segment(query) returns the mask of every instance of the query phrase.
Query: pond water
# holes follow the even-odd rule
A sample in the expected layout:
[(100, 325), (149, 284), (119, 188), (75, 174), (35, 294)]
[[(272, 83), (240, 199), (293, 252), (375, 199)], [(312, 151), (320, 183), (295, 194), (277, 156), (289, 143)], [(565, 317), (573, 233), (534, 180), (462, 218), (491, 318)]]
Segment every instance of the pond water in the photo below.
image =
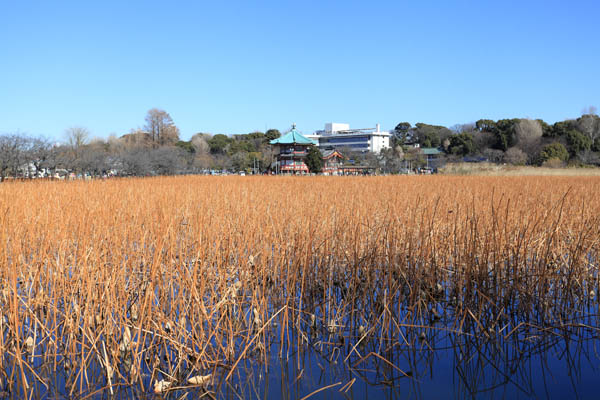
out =
[(315, 340), (288, 354), (284, 358), (272, 357), (266, 363), (248, 362), (242, 367), (236, 383), (223, 386), (220, 395), (224, 398), (253, 397), (273, 399), (301, 399), (319, 389), (327, 388), (309, 397), (316, 399), (355, 399), (378, 398), (392, 399), (423, 398), (598, 398), (597, 386), (600, 362), (597, 336), (578, 328), (577, 332), (565, 332), (564, 336), (532, 330), (529, 334), (505, 340), (502, 334), (478, 337), (463, 334), (457, 335), (440, 330), (410, 345), (400, 343), (390, 344), (374, 340), (368, 344), (357, 348), (358, 352), (343, 362), (353, 346)]
[[(479, 398), (485, 399), (574, 398), (590, 399), (598, 398), (597, 386), (600, 363), (597, 332), (594, 328), (573, 323), (568, 328), (540, 330), (534, 327), (517, 330), (512, 333), (506, 329), (501, 332), (456, 332), (451, 328), (438, 324), (431, 328), (403, 328), (403, 337), (389, 338), (367, 337), (357, 345), (359, 338), (347, 335), (342, 331), (331, 334), (327, 328), (309, 328), (306, 336), (290, 335), (289, 347), (276, 340), (270, 343), (270, 352), (251, 351), (237, 366), (228, 380), (229, 366), (216, 369), (213, 384), (204, 390), (185, 387), (161, 394), (154, 394), (151, 389), (153, 385), (149, 369), (145, 372), (142, 387), (116, 386), (112, 397), (105, 388), (91, 398), (212, 398), (235, 399), (257, 398), (264, 399), (380, 399)], [(105, 385), (104, 374), (97, 368), (98, 390)], [(59, 381), (53, 396), (66, 391)], [(279, 337), (281, 330), (273, 329), (271, 338)]]
[[(223, 351), (225, 339), (200, 342), (215, 350), (211, 357), (215, 362), (200, 371), (193, 355), (181, 353), (181, 346), (157, 330), (133, 331), (133, 337), (144, 353), (137, 378), (132, 378), (131, 361), (125, 351), (105, 351), (106, 336), (101, 335), (84, 351), (79, 344), (68, 350), (61, 324), (53, 337), (38, 337), (40, 351), (16, 358), (11, 346), (2, 358), (3, 370), (0, 376), (1, 396), (13, 398), (115, 398), (308, 399), (339, 399), (520, 398), (599, 398), (597, 386), (600, 367), (598, 301), (586, 292), (588, 287), (568, 292), (554, 288), (555, 297), (532, 297), (530, 293), (480, 286), (474, 290), (452, 288), (450, 282), (443, 285), (406, 285), (419, 290), (405, 290), (398, 286), (391, 296), (386, 289), (367, 291), (349, 302), (350, 293), (341, 283), (332, 285), (326, 296), (310, 290), (297, 303), (305, 307), (286, 322), (281, 311), (292, 306), (270, 303), (258, 326), (253, 320), (256, 310), (242, 289), (214, 315), (214, 320), (203, 320), (207, 333), (217, 320), (228, 318), (238, 324), (232, 331), (235, 338), (232, 354)], [(53, 340), (61, 342), (59, 349), (86, 361), (84, 367), (60, 356), (44, 358)], [(172, 322), (181, 329), (179, 338), (194, 337), (196, 331), (188, 320)], [(205, 388), (186, 385), (187, 378), (199, 374), (212, 376)], [(119, 369), (110, 382), (102, 363), (110, 357)], [(155, 393), (154, 387), (161, 379), (174, 382), (167, 392)], [(3, 343), (10, 343), (10, 328), (3, 324)], [(76, 334), (83, 343), (90, 325)], [(23, 325), (21, 330), (31, 332), (31, 326)], [(191, 353), (202, 351), (196, 347)]]

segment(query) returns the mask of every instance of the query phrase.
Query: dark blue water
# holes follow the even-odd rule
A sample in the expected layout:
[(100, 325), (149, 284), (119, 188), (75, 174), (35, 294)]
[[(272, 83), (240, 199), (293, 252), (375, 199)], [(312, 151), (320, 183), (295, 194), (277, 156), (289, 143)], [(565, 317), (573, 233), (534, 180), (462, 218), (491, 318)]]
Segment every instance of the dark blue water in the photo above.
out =
[[(213, 368), (215, 382), (205, 389), (184, 388), (161, 394), (153, 394), (149, 368), (144, 372), (142, 384), (130, 385), (119, 382), (113, 388), (114, 398), (167, 398), (178, 399), (187, 394), (188, 398), (222, 398), (301, 399), (311, 394), (311, 399), (418, 399), (441, 398), (521, 399), (540, 398), (563, 399), (568, 398), (599, 399), (600, 352), (597, 328), (573, 324), (558, 329), (527, 327), (510, 332), (508, 327), (501, 332), (464, 331), (459, 333), (438, 323), (433, 328), (401, 328), (399, 337), (372, 337), (355, 347), (358, 340), (343, 329), (333, 335), (324, 327), (309, 328), (301, 343), (292, 330), (289, 342), (272, 341), (269, 352), (253, 350), (238, 364), (229, 380), (224, 379), (231, 370), (231, 364)], [(70, 370), (54, 373), (44, 365), (35, 365), (36, 372), (41, 375), (51, 373), (51, 379), (46, 380), (48, 389), (30, 377), (30, 384), (36, 388), (34, 398), (111, 398), (106, 385), (106, 377), (98, 363), (91, 363), (88, 368), (88, 379), (91, 384), (81, 394), (78, 389), (81, 381), (67, 379)], [(279, 338), (281, 331), (275, 328), (264, 333), (263, 339)], [(15, 398), (23, 397), (19, 391), (9, 392), (5, 387), (4, 396)]]
[[(214, 320), (187, 321), (182, 329), (193, 333), (193, 323), (203, 324), (205, 332), (211, 332), (218, 320), (225, 316), (237, 322), (234, 355), (227, 355), (221, 350), (227, 346), (213, 338), (208, 349), (213, 363), (201, 371), (189, 354), (179, 354), (176, 347), (150, 326), (146, 327), (140, 348), (149, 353), (140, 366), (141, 378), (132, 384), (123, 355), (109, 355), (121, 366), (114, 378), (111, 396), (104, 370), (95, 352), (88, 359), (85, 375), (67, 359), (57, 355), (55, 365), (43, 364), (39, 353), (51, 348), (48, 337), (38, 337), (38, 357), (31, 361), (23, 354), (21, 359), (29, 366), (24, 368), (10, 351), (3, 354), (0, 387), (2, 396), (13, 398), (149, 398), (282, 399), (373, 399), (409, 399), (454, 398), (461, 399), (600, 398), (600, 330), (597, 298), (590, 295), (590, 286), (569, 285), (556, 279), (546, 286), (530, 284), (537, 292), (519, 289), (523, 282), (515, 279), (514, 284), (494, 285), (489, 283), (498, 276), (469, 282), (469, 288), (445, 281), (440, 287), (424, 285), (422, 280), (401, 284), (388, 278), (372, 279), (367, 286), (358, 277), (354, 286), (347, 280), (334, 281), (327, 289), (316, 279), (314, 285), (305, 287), (302, 296), (289, 305), (281, 304), (281, 293), (291, 289), (266, 284), (253, 289), (264, 293), (270, 302), (261, 314), (261, 327), (253, 323), (254, 291), (240, 291), (235, 300), (214, 315)], [(213, 374), (213, 383), (204, 389), (185, 386), (188, 376)], [(177, 378), (173, 390), (159, 394), (152, 393), (156, 380), (169, 379), (168, 374)], [(171, 297), (167, 297), (153, 307), (165, 307), (164, 314), (180, 315), (171, 310)], [(61, 325), (52, 339), (65, 344)], [(13, 334), (7, 326), (3, 332), (4, 343), (9, 343)], [(32, 331), (26, 323), (21, 328), (21, 341)], [(281, 312), (285, 308), (290, 312), (285, 329)], [(57, 318), (64, 318), (64, 305), (58, 305)], [(77, 346), (75, 357), (91, 350)], [(183, 290), (169, 296), (188, 296)], [(181, 365), (178, 371), (172, 371), (174, 363)], [(195, 346), (191, 339), (185, 346)], [(65, 355), (68, 349), (58, 347)], [(100, 336), (98, 343), (108, 339)]]
[[(504, 398), (518, 399), (541, 398), (571, 398), (594, 399), (600, 396), (597, 386), (600, 376), (600, 361), (597, 337), (589, 336), (576, 339), (551, 334), (543, 336), (535, 335), (505, 340), (501, 335), (492, 338), (450, 334), (441, 331), (411, 345), (372, 342), (345, 363), (343, 361), (348, 349), (338, 345), (324, 345), (312, 343), (282, 359), (275, 357), (270, 359), (268, 364), (247, 363), (244, 376), (249, 382), (246, 387), (257, 397), (279, 399), (299, 399), (320, 388), (335, 385), (310, 397), (315, 399), (346, 398), (357, 399), (378, 398), (395, 399), (416, 398), (483, 398), (487, 399)], [(379, 350), (383, 359), (370, 354)]]

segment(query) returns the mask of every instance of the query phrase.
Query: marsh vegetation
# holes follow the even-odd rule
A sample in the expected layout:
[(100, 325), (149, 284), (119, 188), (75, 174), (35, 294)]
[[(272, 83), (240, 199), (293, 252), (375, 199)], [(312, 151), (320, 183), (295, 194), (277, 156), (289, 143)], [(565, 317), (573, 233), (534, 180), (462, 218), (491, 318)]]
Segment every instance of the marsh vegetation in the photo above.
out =
[[(600, 180), (595, 177), (373, 177), (369, 178), (293, 177), (180, 177), (79, 182), (17, 182), (0, 184), (0, 365), (0, 390), (13, 398), (186, 396), (226, 398), (264, 397), (276, 390), (284, 399), (333, 394), (349, 398), (366, 390), (380, 390), (389, 397), (422, 396), (425, 383), (448, 384), (443, 393), (465, 398), (502, 389), (530, 396), (548, 395), (532, 375), (553, 367), (552, 358), (565, 361), (575, 393), (582, 359), (597, 366), (598, 310), (598, 257), (600, 234)], [(441, 369), (454, 369), (455, 380), (439, 378)]]

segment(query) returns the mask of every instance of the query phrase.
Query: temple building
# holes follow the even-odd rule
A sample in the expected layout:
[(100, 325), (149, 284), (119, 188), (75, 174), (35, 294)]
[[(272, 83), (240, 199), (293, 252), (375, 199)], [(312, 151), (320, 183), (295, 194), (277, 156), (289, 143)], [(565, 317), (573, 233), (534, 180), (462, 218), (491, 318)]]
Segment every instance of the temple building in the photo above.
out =
[[(318, 146), (316, 140), (311, 139), (298, 132), (294, 124), (289, 132), (280, 137), (269, 142), (275, 148), (276, 160), (271, 167), (271, 171), (277, 174), (307, 174), (310, 172), (305, 160), (309, 150), (313, 146)], [(345, 164), (344, 161), (348, 159), (338, 150), (333, 147), (324, 148), (320, 146), (319, 150), (323, 161), (322, 173), (326, 175), (359, 175), (370, 174), (374, 172), (374, 167), (356, 165), (352, 162)]]
[(279, 138), (270, 141), (270, 144), (276, 147), (277, 156), (274, 171), (278, 173), (305, 174), (310, 172), (304, 161), (310, 147), (318, 145), (315, 141), (306, 137), (298, 132), (294, 124), (289, 132)]
[(324, 149), (320, 148), (320, 150), (323, 162), (322, 173), (325, 175), (365, 175), (374, 173), (375, 168), (368, 166), (358, 165), (353, 163), (345, 164), (344, 162), (348, 158), (334, 148)]
[(345, 158), (341, 153), (334, 149), (318, 149), (320, 150), (323, 161), (322, 173), (328, 175), (338, 175), (340, 168), (343, 164), (343, 161)]

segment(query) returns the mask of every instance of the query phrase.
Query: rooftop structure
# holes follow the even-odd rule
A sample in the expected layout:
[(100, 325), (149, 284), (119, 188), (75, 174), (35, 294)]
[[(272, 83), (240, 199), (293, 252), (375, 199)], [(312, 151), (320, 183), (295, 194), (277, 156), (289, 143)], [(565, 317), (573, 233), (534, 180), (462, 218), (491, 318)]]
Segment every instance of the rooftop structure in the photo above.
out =
[(443, 152), (438, 148), (431, 148), (423, 147), (425, 148), (420, 148), (421, 153), (424, 155), (427, 163), (427, 168), (438, 168), (440, 165), (440, 158), (443, 154)]
[(303, 174), (310, 172), (304, 161), (308, 152), (309, 147), (317, 145), (317, 142), (303, 135), (296, 130), (294, 123), (291, 130), (279, 138), (270, 141), (270, 144), (278, 148), (278, 152), (275, 167), (276, 171), (283, 173)]
[(334, 149), (324, 149), (320, 148), (321, 155), (323, 160), (323, 165), (322, 172), (327, 175), (338, 175), (339, 169), (343, 164), (344, 157), (341, 153)]
[(282, 136), (276, 139), (270, 141), (270, 145), (289, 145), (293, 144), (308, 145), (317, 145), (317, 142), (301, 134), (296, 130), (295, 123), (289, 132)]
[(351, 129), (349, 124), (341, 123), (325, 123), (325, 130), (318, 130), (312, 135), (307, 135), (307, 137), (318, 142), (318, 147), (330, 147), (348, 151), (367, 152), (379, 153), (382, 150), (390, 147), (389, 143), (391, 135), (389, 132), (380, 130), (380, 125), (377, 123), (375, 128), (369, 128)]

